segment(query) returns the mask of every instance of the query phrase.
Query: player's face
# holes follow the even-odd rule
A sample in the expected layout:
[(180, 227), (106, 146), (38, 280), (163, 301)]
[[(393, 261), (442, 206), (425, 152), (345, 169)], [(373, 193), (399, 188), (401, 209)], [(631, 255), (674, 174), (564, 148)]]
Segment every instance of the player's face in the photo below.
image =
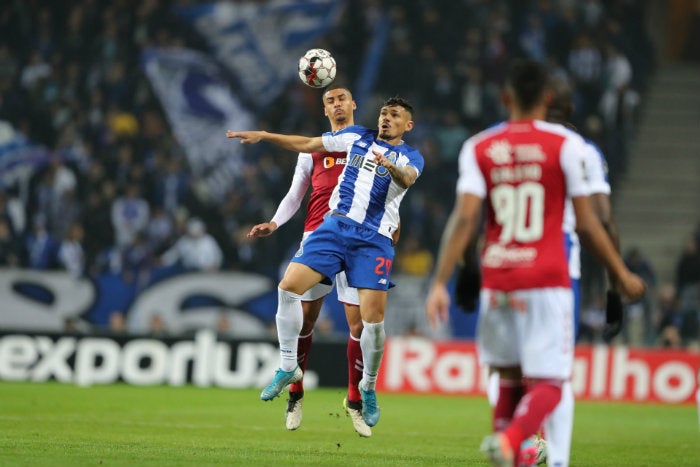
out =
[(381, 108), (378, 122), (379, 138), (393, 144), (398, 144), (404, 133), (411, 130), (414, 124), (410, 113), (403, 106), (386, 106)]
[(324, 113), (329, 119), (334, 128), (353, 124), (353, 115), (356, 105), (349, 91), (342, 88), (338, 88), (327, 91), (324, 95)]

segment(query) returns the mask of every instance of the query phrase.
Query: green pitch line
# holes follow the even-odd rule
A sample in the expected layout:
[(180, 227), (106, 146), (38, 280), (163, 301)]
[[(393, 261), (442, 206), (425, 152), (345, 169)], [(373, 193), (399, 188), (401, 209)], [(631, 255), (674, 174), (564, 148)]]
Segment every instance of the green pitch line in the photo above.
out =
[[(401, 466), (486, 466), (478, 450), (479, 443), (491, 427), (487, 400), (480, 398), (420, 396), (378, 393), (382, 416), (370, 439), (359, 438), (341, 407), (344, 392), (340, 389), (307, 390), (302, 427), (293, 433), (284, 428), (285, 397), (267, 403), (259, 401), (259, 390), (229, 390), (214, 388), (137, 387), (122, 385), (83, 387), (53, 383), (39, 384), (0, 382), (0, 466), (90, 466), (103, 467), (132, 466)], [(579, 402), (577, 408), (571, 467), (621, 467), (700, 466), (700, 433), (696, 407)]]

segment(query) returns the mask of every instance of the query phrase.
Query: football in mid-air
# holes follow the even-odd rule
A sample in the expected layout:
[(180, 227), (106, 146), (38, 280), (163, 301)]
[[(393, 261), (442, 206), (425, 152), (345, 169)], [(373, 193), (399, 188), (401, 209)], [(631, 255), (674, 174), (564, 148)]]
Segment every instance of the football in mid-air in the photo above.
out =
[(298, 69), (299, 76), (303, 83), (313, 88), (322, 88), (331, 84), (335, 78), (336, 74), (336, 64), (335, 60), (327, 50), (316, 48), (308, 50), (299, 60)]

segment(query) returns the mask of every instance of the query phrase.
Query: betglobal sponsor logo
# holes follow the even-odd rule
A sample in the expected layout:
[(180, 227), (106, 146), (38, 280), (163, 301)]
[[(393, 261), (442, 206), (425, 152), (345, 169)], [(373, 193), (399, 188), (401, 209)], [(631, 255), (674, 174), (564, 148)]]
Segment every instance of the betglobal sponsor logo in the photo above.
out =
[[(671, 403), (693, 403), (697, 389), (700, 363), (697, 356), (690, 353), (616, 347), (577, 347), (573, 365), (572, 384), (576, 397), (583, 399), (644, 401)], [(419, 338), (395, 338), (387, 340), (382, 369), (379, 375), (378, 389), (386, 391), (461, 394), (484, 394), (488, 379), (487, 370), (479, 365), (475, 345), (470, 342), (440, 342)]]
[[(212, 331), (203, 330), (198, 332), (192, 340), (180, 340), (169, 343), (156, 339), (146, 338), (127, 339), (122, 342), (106, 337), (85, 337), (61, 336), (57, 338), (41, 335), (10, 334), (0, 337), (0, 380), (45, 382), (50, 380), (81, 385), (108, 384), (120, 381), (135, 385), (166, 385), (179, 386), (191, 383), (201, 387), (216, 386), (231, 388), (260, 387), (267, 385), (279, 364), (279, 355), (276, 345), (269, 342), (241, 342), (237, 344), (217, 341), (216, 336)], [(308, 371), (305, 377), (305, 386), (314, 387), (318, 381), (317, 375)]]

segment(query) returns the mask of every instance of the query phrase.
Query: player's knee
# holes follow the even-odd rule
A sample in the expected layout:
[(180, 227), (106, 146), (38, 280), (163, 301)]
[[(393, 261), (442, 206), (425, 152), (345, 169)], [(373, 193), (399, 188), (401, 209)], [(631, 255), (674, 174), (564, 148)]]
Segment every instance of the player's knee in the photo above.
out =
[(302, 295), (306, 292), (299, 284), (294, 281), (288, 280), (284, 277), (278, 284), (279, 289), (285, 292), (289, 292), (289, 293), (297, 295)]
[(363, 325), (361, 320), (358, 322), (350, 322), (348, 323), (350, 334), (355, 338), (359, 339), (361, 335), (363, 329)]

